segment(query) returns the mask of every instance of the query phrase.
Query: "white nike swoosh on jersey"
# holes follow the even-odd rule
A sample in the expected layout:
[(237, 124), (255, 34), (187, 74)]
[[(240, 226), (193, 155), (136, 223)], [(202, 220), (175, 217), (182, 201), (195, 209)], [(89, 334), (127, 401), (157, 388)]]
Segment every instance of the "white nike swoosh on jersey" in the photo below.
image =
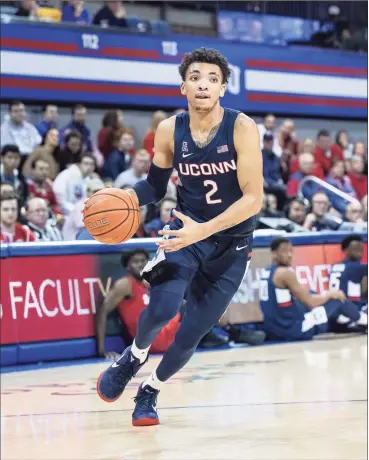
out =
[(241, 247), (237, 246), (236, 249), (238, 251), (248, 247), (248, 245), (244, 246)]
[(189, 156), (193, 155), (193, 153), (183, 154), (185, 153), (182, 154), (183, 158), (185, 158)]

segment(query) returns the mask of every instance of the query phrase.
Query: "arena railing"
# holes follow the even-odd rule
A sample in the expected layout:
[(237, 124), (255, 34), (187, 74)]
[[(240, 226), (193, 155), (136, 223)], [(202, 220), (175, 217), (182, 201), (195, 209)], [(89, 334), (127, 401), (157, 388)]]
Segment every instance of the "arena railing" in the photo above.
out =
[(361, 204), (357, 199), (340, 190), (315, 176), (305, 176), (300, 182), (298, 192), (298, 196), (303, 199), (305, 198), (303, 194), (303, 186), (308, 182), (313, 182), (315, 183), (324, 189), (345, 200), (348, 202), (357, 204), (357, 203)]

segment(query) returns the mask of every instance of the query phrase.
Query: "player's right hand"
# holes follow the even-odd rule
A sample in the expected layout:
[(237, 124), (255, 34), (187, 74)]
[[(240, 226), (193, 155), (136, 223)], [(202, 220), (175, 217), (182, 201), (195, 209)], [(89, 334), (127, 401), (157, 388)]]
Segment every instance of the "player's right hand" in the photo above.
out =
[(342, 302), (344, 302), (346, 301), (346, 297), (344, 292), (342, 290), (339, 290), (335, 291), (330, 291), (330, 299), (339, 300)]

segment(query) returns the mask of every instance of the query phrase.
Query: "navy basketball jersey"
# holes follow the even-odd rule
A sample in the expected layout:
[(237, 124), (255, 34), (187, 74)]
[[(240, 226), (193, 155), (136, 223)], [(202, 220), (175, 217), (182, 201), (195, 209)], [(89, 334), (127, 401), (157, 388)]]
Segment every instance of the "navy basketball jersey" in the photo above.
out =
[(365, 303), (365, 299), (362, 299), (361, 284), (363, 277), (368, 274), (368, 264), (364, 264), (359, 261), (345, 260), (341, 263), (333, 265), (330, 273), (329, 284), (329, 288), (335, 290), (342, 290), (350, 301), (360, 306)]
[(259, 298), (260, 306), (264, 315), (264, 326), (265, 330), (270, 336), (281, 337), (288, 339), (293, 339), (301, 334), (301, 324), (304, 319), (304, 315), (308, 310), (301, 302), (294, 298), (289, 289), (276, 287), (273, 281), (274, 272), (279, 266), (275, 264), (265, 268), (261, 271), (261, 275), (259, 283)]
[[(192, 138), (189, 123), (189, 113), (187, 112), (177, 115), (175, 129), (174, 162), (174, 167), (178, 172), (178, 200), (177, 209), (198, 222), (205, 222), (217, 216), (226, 210), (236, 201), (242, 197), (242, 192), (239, 186), (237, 175), (237, 153), (233, 142), (234, 134), (234, 125), (239, 112), (231, 109), (224, 108), (224, 116), (217, 133), (213, 140), (204, 148), (198, 148)], [(247, 236), (251, 234), (255, 228), (256, 216), (245, 221), (219, 234)]]

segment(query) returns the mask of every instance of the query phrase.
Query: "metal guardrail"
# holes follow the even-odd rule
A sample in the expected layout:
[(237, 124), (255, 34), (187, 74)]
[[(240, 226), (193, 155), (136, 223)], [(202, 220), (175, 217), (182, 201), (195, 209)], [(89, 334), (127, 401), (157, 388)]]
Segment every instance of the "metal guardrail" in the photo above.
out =
[(300, 182), (298, 191), (298, 195), (301, 199), (305, 198), (302, 191), (303, 185), (308, 182), (313, 182), (317, 184), (323, 188), (345, 200), (351, 203), (357, 204), (358, 203), (360, 204), (359, 200), (356, 199), (345, 193), (328, 183), (314, 176), (305, 176)]

